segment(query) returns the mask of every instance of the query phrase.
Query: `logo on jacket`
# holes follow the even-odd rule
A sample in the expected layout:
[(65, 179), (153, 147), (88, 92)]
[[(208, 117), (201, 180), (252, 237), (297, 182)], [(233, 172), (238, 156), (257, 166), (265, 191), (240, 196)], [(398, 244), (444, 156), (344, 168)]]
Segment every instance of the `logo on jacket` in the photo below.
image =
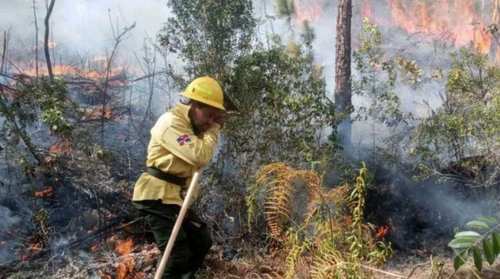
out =
[(178, 142), (178, 144), (182, 146), (183, 145), (187, 143), (191, 142), (191, 139), (189, 135), (185, 134), (180, 136), (179, 136), (176, 141)]

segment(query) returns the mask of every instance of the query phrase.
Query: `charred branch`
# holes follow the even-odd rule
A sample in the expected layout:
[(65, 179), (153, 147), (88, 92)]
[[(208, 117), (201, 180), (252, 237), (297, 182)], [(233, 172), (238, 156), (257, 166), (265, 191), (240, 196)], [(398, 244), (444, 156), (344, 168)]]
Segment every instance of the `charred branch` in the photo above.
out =
[(115, 35), (115, 30), (113, 27), (112, 29), (114, 36), (114, 44), (111, 53), (107, 59), (106, 68), (106, 75), (103, 87), (102, 94), (102, 113), (103, 111), (101, 126), (101, 144), (104, 145), (104, 123), (105, 125), (104, 117), (104, 113), (106, 108), (107, 102), (107, 98), (106, 97), (108, 93), (108, 89), (110, 80), (111, 70), (113, 61), (119, 46), (123, 39), (126, 34), (136, 27), (134, 22), (133, 24), (129, 26), (124, 28), (121, 33)]

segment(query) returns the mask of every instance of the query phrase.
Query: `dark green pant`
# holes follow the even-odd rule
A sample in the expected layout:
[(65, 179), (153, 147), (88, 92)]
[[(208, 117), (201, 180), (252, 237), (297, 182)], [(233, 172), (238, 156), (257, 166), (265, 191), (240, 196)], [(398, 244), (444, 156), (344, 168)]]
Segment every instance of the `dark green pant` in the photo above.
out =
[[(186, 278), (186, 274), (190, 273), (194, 274), (202, 264), (205, 257), (211, 247), (212, 243), (206, 224), (199, 219), (192, 211), (188, 211), (180, 229), (168, 262), (166, 266), (163, 278), (171, 279)], [(179, 205), (169, 205), (163, 204), (160, 200), (156, 201), (149, 200), (145, 201), (133, 202), (134, 206), (144, 215), (154, 235), (155, 240), (162, 254), (166, 246), (180, 209)]]

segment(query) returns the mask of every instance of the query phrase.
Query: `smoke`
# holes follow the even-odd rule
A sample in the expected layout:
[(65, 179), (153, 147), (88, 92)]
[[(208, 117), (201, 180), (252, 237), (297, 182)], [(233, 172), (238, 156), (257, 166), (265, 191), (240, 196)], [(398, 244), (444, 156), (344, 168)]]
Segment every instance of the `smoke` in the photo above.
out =
[(17, 234), (12, 229), (22, 221), (20, 217), (13, 215), (12, 211), (7, 207), (0, 205), (0, 218), (3, 222), (0, 222), (0, 266), (8, 263), (13, 260), (14, 250), (17, 244), (14, 240), (13, 242), (11, 237)]
[[(64, 47), (74, 53), (80, 53), (94, 55), (102, 55), (112, 46), (113, 38), (112, 25), (120, 31), (125, 27), (136, 22), (136, 26), (122, 45), (124, 54), (131, 55), (142, 48), (145, 37), (155, 38), (170, 13), (165, 1), (161, 0), (127, 1), (113, 0), (56, 0), (51, 19), (51, 29), (52, 38), (58, 48)], [(30, 44), (34, 44), (35, 32), (33, 9), (33, 0), (17, 0), (15, 1), (4, 1), (0, 7), (0, 23), (1, 31), (9, 30), (11, 34)], [(44, 29), (43, 22), (46, 12), (45, 1), (38, 0), (35, 3), (38, 20), (40, 42), (42, 42)]]
[(20, 218), (16, 216), (13, 216), (11, 210), (8, 208), (4, 206), (0, 205), (0, 217), (2, 221), (0, 224), (0, 231), (3, 232), (7, 231), (9, 229), (20, 221)]
[[(408, 163), (408, 136), (412, 129), (420, 120), (431, 116), (433, 111), (439, 108), (443, 101), (441, 96), (445, 93), (445, 79), (434, 79), (431, 74), (438, 68), (445, 75), (451, 64), (450, 54), (458, 49), (453, 43), (436, 37), (429, 38), (429, 34), (422, 32), (409, 33), (394, 22), (387, 2), (396, 1), (366, 0), (353, 3), (352, 32), (353, 52), (359, 45), (359, 36), (361, 29), (363, 15), (375, 19), (383, 38), (382, 48), (388, 57), (401, 56), (410, 60), (414, 60), (423, 71), (422, 83), (415, 87), (403, 82), (398, 82), (394, 91), (401, 101), (400, 110), (406, 114), (412, 114), (416, 120), (408, 120), (408, 124), (392, 127), (388, 127), (379, 121), (372, 119), (352, 122), (352, 145), (345, 147), (351, 158), (368, 161), (370, 170), (377, 169), (376, 176), (382, 176), (378, 182), (377, 187), (387, 187), (387, 192), (380, 191), (370, 202), (375, 203), (378, 208), (367, 212), (381, 214), (381, 220), (392, 220), (394, 227), (394, 241), (404, 245), (411, 239), (441, 236), (449, 237), (452, 230), (479, 216), (491, 214), (490, 210), (496, 206), (494, 199), (479, 195), (466, 194), (456, 189), (464, 189), (460, 183), (430, 179), (418, 184), (404, 174), (410, 175), (410, 171), (403, 169), (402, 162), (391, 162), (382, 158), (379, 152), (380, 148), (397, 152), (401, 160)], [(314, 43), (315, 59), (317, 63), (324, 67), (324, 75), (327, 86), (327, 94), (333, 99), (335, 80), (335, 31), (337, 12), (334, 4), (324, 4), (320, 15), (311, 22), (316, 36)], [(355, 108), (368, 105), (370, 100), (365, 97), (354, 95), (352, 100)], [(460, 18), (459, 8), (448, 11), (434, 11), (434, 13), (444, 13), (443, 17)], [(483, 1), (483, 6), (489, 6), (492, 1)], [(366, 11), (366, 3), (371, 3), (371, 9)], [(299, 31), (301, 26), (295, 25), (295, 30)], [(483, 20), (487, 20), (488, 15), (483, 14)]]
[[(123, 61), (129, 60), (130, 64), (138, 64), (136, 55), (141, 58), (145, 38), (155, 39), (164, 22), (171, 14), (164, 0), (127, 1), (119, 0), (56, 0), (53, 14), (51, 18), (52, 38), (56, 45), (55, 51), (57, 59), (64, 58), (63, 53), (91, 56), (108, 55), (113, 44), (113, 35), (112, 26), (120, 32), (123, 28), (135, 23), (136, 27), (130, 32), (120, 46), (119, 55)], [(425, 212), (441, 212), (449, 224), (460, 224), (472, 217), (483, 212), (485, 207), (481, 203), (467, 202), (449, 187), (430, 182), (422, 187), (428, 190), (422, 191), (412, 187), (409, 179), (390, 179), (392, 194), (405, 199), (411, 199), (411, 203)], [(392, 26), (383, 26), (384, 50), (391, 55), (398, 53), (415, 60), (427, 70), (436, 67), (449, 68), (449, 48), (441, 47), (441, 43), (434, 41), (422, 41), (420, 35), (409, 34)], [(335, 29), (337, 13), (336, 6), (329, 1), (318, 1), (321, 5), (320, 13), (309, 21), (316, 34), (313, 46), (316, 62), (324, 67), (327, 95), (333, 100), (335, 73)], [(0, 31), (9, 30), (11, 36), (29, 46), (34, 44), (35, 31), (32, 6), (34, 1), (26, 0), (4, 1), (0, 7)], [(284, 41), (298, 39), (303, 25), (294, 17), (289, 21), (284, 18), (268, 19), (277, 16), (272, 0), (256, 0), (255, 5), (255, 14), (262, 22), (257, 28), (257, 37), (264, 44), (272, 33), (280, 35)], [(396, 90), (401, 100), (403, 112), (414, 114), (419, 117), (427, 117), (431, 110), (440, 106), (439, 92), (443, 90), (443, 82), (429, 82), (416, 90), (406, 85), (399, 84)], [(374, 120), (355, 122), (352, 127), (352, 136), (354, 157), (361, 158), (372, 153), (366, 152), (384, 144), (384, 140), (395, 131)], [(7, 207), (0, 205), (0, 217), (3, 221), (0, 225), (0, 235), (18, 225), (21, 219)], [(357, 37), (362, 23), (361, 11), (363, 5), (354, 1), (352, 24), (352, 40), (355, 47), (359, 44)], [(126, 94), (131, 103), (143, 105), (150, 91), (145, 87)], [(166, 94), (153, 91), (152, 109), (156, 114), (164, 110)], [(37, 0), (35, 5), (38, 17), (40, 43), (43, 37), (43, 19), (46, 10), (44, 1)], [(381, 5), (372, 5), (371, 13), (376, 17), (390, 21), (390, 12)], [(13, 241), (0, 247), (0, 265), (8, 256), (12, 257)], [(107, 126), (107, 131), (117, 135), (126, 134), (125, 126)], [(366, 99), (355, 97), (352, 102), (358, 107), (366, 102)], [(54, 247), (63, 246), (67, 240), (61, 240), (60, 244), (54, 243)], [(125, 145), (131, 150), (136, 150), (132, 142)], [(14, 52), (19, 45), (13, 44), (9, 47)], [(147, 130), (143, 122), (139, 129)], [(117, 142), (112, 137), (106, 140)], [(405, 214), (416, 214), (405, 210)], [(109, 147), (114, 142), (106, 142)], [(386, 1), (373, 1), (379, 4)]]

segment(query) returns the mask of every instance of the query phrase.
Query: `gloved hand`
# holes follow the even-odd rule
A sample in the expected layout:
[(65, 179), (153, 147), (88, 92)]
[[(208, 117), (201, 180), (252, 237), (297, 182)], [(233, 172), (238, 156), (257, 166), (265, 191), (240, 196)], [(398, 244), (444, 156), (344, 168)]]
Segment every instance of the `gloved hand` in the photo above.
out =
[(216, 116), (215, 118), (215, 122), (217, 122), (221, 127), (222, 128), (227, 118), (227, 114), (228, 115), (225, 111), (219, 111)]

